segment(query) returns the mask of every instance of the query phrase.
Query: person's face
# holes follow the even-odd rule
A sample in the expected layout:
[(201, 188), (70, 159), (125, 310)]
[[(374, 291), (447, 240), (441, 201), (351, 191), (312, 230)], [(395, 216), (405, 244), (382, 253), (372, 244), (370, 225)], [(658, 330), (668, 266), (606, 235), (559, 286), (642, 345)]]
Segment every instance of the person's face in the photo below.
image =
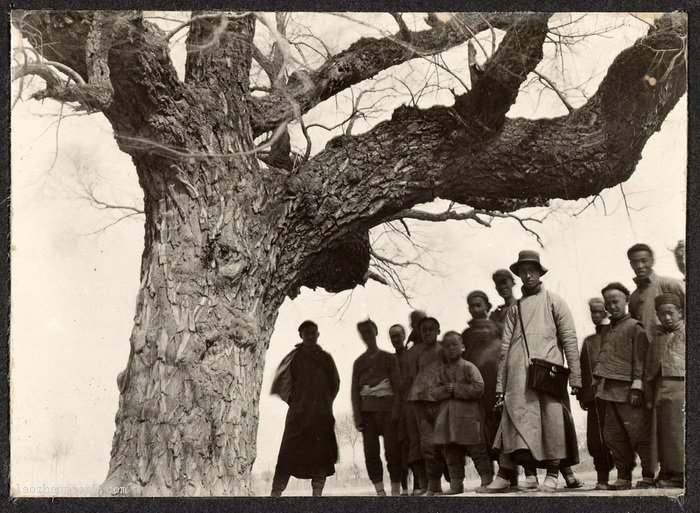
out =
[(304, 344), (314, 344), (317, 342), (319, 335), (318, 329), (312, 326), (306, 326), (300, 331), (300, 336)]
[(513, 296), (512, 291), (514, 286), (514, 282), (508, 278), (501, 278), (495, 281), (495, 286), (498, 293), (500, 297), (506, 300)]
[(402, 347), (404, 343), (405, 339), (405, 334), (403, 329), (396, 327), (389, 329), (389, 337), (394, 348), (398, 349)]
[(426, 316), (420, 312), (412, 312), (410, 315), (410, 320), (411, 328), (418, 331), (419, 327), (420, 321)]
[(541, 272), (540, 268), (537, 264), (529, 262), (525, 262), (518, 265), (518, 274), (523, 284), (527, 288), (533, 288), (540, 283)]
[(682, 312), (676, 305), (670, 304), (661, 304), (656, 310), (657, 317), (664, 328), (669, 331), (674, 331), (679, 327), (682, 319)]
[(421, 337), (424, 343), (431, 344), (436, 342), (438, 334), (441, 333), (436, 323), (432, 321), (428, 321), (421, 324), (420, 329)]
[(627, 297), (623, 292), (615, 289), (611, 289), (604, 292), (605, 308), (612, 318), (616, 320), (625, 316), (627, 312)]
[(443, 339), (442, 344), (443, 349), (446, 356), (449, 360), (454, 360), (460, 358), (464, 350), (463, 343), (461, 337), (456, 335), (449, 335)]
[(358, 327), (358, 331), (363, 341), (368, 345), (376, 345), (376, 335), (372, 326), (367, 324), (364, 324)]
[(647, 250), (641, 250), (631, 253), (629, 260), (631, 266), (635, 274), (639, 278), (646, 278), (651, 274), (654, 263), (654, 258)]
[(595, 326), (600, 326), (604, 320), (607, 316), (607, 313), (603, 304), (595, 304), (590, 306), (591, 319)]
[(488, 303), (481, 297), (473, 297), (468, 303), (468, 308), (471, 316), (475, 319), (481, 319), (486, 318), (488, 311)]

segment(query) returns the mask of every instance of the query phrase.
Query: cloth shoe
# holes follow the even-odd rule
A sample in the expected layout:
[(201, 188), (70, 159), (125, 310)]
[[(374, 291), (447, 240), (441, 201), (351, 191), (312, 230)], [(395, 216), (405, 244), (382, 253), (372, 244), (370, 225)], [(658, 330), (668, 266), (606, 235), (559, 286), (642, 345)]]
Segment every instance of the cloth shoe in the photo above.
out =
[(661, 479), (656, 482), (656, 487), (665, 489), (670, 488), (683, 488), (682, 484), (678, 483), (674, 483), (674, 481), (669, 479)]
[(382, 481), (374, 483), (373, 482), (377, 496), (386, 496), (386, 493), (384, 489), (384, 485)]
[(598, 482), (595, 486), (594, 490), (611, 490), (611, 489), (610, 485), (606, 482)]
[(518, 490), (523, 491), (534, 491), (538, 489), (539, 483), (538, 479), (536, 475), (530, 475), (525, 477), (524, 483), (518, 486)]
[(538, 487), (538, 491), (551, 493), (552, 492), (556, 492), (558, 483), (557, 482), (557, 476), (547, 475), (545, 478), (543, 483)]
[(481, 486), (476, 489), (476, 493), (506, 493), (510, 491), (510, 481), (500, 476), (496, 476), (492, 482), (492, 483), (487, 486)]
[(426, 494), (427, 490), (419, 488), (413, 489), (412, 496), (422, 496)]
[(394, 496), (400, 496), (401, 494), (401, 483), (399, 482), (391, 482), (391, 495)]
[(631, 489), (631, 482), (630, 480), (622, 479), (618, 478), (616, 481), (609, 485), (608, 485), (610, 490), (627, 490)]
[(450, 482), (450, 487), (445, 493), (445, 495), (454, 495), (464, 493), (464, 485), (463, 480), (453, 479)]
[(654, 488), (656, 487), (656, 483), (654, 479), (654, 478), (647, 477), (643, 477), (641, 480), (637, 481), (636, 485), (634, 486), (638, 489), (649, 489)]
[(581, 488), (583, 487), (585, 483), (577, 478), (572, 476), (572, 478), (566, 479), (565, 478), (566, 486), (567, 488), (572, 489), (576, 489)]
[(441, 485), (439, 480), (430, 480), (429, 478), (428, 483), (427, 491), (425, 495), (427, 496), (442, 495), (442, 490)]

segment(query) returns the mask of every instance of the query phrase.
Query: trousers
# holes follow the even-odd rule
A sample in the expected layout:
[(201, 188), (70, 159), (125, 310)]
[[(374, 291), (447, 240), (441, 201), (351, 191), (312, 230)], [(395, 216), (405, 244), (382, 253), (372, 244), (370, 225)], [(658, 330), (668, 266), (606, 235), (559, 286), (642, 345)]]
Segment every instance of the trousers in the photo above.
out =
[(398, 431), (396, 423), (392, 421), (390, 412), (378, 411), (376, 412), (362, 412), (363, 429), (362, 433), (365, 461), (368, 475), (372, 483), (383, 482), (383, 466), (380, 454), (380, 444), (379, 437), (383, 436), (386, 462), (391, 482), (400, 482), (402, 478), (401, 449), (398, 439)]
[(493, 466), (487, 448), (485, 444), (466, 445), (452, 444), (453, 443), (444, 445), (443, 449), (449, 472), (450, 480), (464, 480), (465, 476), (465, 471), (466, 457), (469, 456), (473, 461), (476, 469), (482, 479), (486, 478), (488, 482), (493, 476)]
[(606, 409), (603, 436), (605, 443), (612, 453), (614, 463), (618, 473), (618, 478), (630, 480), (632, 472), (635, 466), (635, 454), (640, 456), (643, 477), (655, 478), (655, 465), (650, 438), (651, 430), (651, 415), (644, 405), (634, 406), (626, 402), (618, 402), (606, 401)]

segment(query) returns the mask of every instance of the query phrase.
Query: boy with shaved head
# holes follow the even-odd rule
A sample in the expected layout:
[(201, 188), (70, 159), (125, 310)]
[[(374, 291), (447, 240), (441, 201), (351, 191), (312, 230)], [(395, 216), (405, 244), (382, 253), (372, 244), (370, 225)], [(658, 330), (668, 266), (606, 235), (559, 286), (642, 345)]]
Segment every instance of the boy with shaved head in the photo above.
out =
[(593, 385), (593, 371), (599, 360), (601, 349), (601, 333), (608, 315), (605, 309), (605, 304), (602, 298), (597, 297), (589, 300), (591, 319), (595, 327), (596, 333), (586, 337), (582, 345), (580, 361), (582, 376), (582, 388), (578, 398), (581, 408), (587, 412), (587, 448), (593, 459), (597, 475), (597, 483), (595, 489), (600, 490), (609, 490), (608, 480), (610, 471), (614, 465), (612, 455), (603, 440), (603, 428), (605, 420), (605, 405), (603, 401), (595, 397), (595, 391)]
[(635, 466), (635, 454), (640, 457), (642, 469), (642, 480), (637, 483), (638, 488), (654, 488), (655, 465), (651, 443), (651, 418), (644, 401), (644, 367), (648, 345), (648, 340), (642, 323), (632, 318), (627, 309), (630, 293), (624, 285), (614, 281), (601, 290), (605, 303), (605, 307), (611, 318), (611, 323), (602, 330), (602, 348), (594, 371), (596, 392), (596, 398), (605, 402), (605, 420), (603, 432), (604, 441), (611, 451), (617, 472), (617, 479), (608, 489), (623, 490), (631, 488), (632, 471)]
[(656, 438), (660, 468), (657, 485), (662, 488), (682, 488), (684, 484), (685, 446), (684, 420), (685, 396), (685, 354), (686, 350), (685, 325), (683, 318), (682, 299), (674, 294), (660, 294), (655, 299), (656, 312), (661, 324), (657, 327), (651, 340), (645, 367), (645, 394), (648, 408), (653, 408), (653, 416), (656, 423)]

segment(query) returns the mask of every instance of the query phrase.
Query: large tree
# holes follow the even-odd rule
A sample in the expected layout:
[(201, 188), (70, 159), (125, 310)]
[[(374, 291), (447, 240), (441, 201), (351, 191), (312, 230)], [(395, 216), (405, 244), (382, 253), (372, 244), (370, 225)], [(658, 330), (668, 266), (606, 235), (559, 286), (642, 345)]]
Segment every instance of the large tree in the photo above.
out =
[[(140, 283), (128, 365), (118, 378), (120, 397), (107, 484), (127, 486), (133, 495), (215, 495), (248, 494), (256, 444), (257, 412), (265, 354), (281, 303), (305, 286), (340, 292), (364, 283), (370, 275), (369, 230), (388, 220), (429, 216), (411, 208), (439, 197), (480, 210), (508, 213), (522, 207), (546, 205), (553, 198), (574, 199), (591, 196), (630, 177), (647, 142), (686, 90), (687, 20), (683, 13), (666, 14), (649, 26), (648, 33), (617, 56), (595, 94), (565, 116), (538, 120), (506, 117), (521, 88), (539, 65), (552, 23), (547, 13), (486, 13), (428, 14), (424, 30), (411, 30), (396, 12), (396, 34), (359, 40), (311, 69), (291, 71), (284, 39), (284, 17), (277, 16), (277, 25), (254, 13), (194, 12), (187, 24), (185, 80), (180, 80), (171, 61), (168, 42), (175, 32), (165, 32), (137, 11), (15, 11), (12, 22), (34, 49), (13, 70), (15, 79), (38, 74), (47, 85), (33, 96), (77, 103), (82, 110), (103, 114), (111, 124), (118, 147), (132, 157), (144, 195), (145, 236)], [(505, 33), (483, 66), (471, 65), (470, 87), (447, 106), (396, 108), (391, 117), (362, 134), (336, 137), (314, 156), (291, 152), (288, 129), (318, 104), (398, 64), (448, 51), (485, 31)], [(253, 42), (257, 24), (270, 31), (275, 42), (271, 54), (263, 55)], [(253, 59), (270, 79), (263, 95), (250, 91)], [(261, 147), (254, 142), (266, 134), (269, 141)]]

